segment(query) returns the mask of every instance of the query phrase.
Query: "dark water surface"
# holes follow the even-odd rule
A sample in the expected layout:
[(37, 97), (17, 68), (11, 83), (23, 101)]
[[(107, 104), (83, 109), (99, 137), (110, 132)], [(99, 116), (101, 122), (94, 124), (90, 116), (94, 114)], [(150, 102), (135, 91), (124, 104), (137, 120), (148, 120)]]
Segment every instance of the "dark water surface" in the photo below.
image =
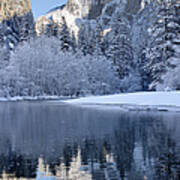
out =
[(99, 110), (63, 105), (56, 105), (46, 102), (17, 102), (15, 103), (0, 103), (0, 180), (17, 180), (38, 179), (79, 180), (142, 180), (146, 179), (159, 180), (180, 180), (180, 114), (167, 113), (141, 112), (123, 112), (116, 110)]

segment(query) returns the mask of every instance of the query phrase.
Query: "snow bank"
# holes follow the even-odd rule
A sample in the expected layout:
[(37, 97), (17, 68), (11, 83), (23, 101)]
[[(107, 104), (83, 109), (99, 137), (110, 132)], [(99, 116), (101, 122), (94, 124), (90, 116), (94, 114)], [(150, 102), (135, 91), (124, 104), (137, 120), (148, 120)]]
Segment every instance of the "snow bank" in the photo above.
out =
[(157, 110), (164, 111), (168, 110), (175, 111), (179, 111), (180, 113), (180, 91), (174, 91), (172, 92), (142, 92), (132, 93), (122, 94), (103, 96), (97, 96), (82, 98), (70, 100), (65, 100), (64, 102), (69, 104), (80, 105), (103, 105), (120, 106), (126, 108), (130, 110)]
[(67, 96), (68, 97), (62, 96), (33, 96), (35, 97), (29, 96), (14, 96), (16, 97), (11, 97), (3, 98), (5, 97), (0, 97), (0, 102), (9, 102), (9, 101), (11, 102), (16, 101), (14, 102), (19, 101), (33, 101), (48, 100), (62, 100), (71, 98)]

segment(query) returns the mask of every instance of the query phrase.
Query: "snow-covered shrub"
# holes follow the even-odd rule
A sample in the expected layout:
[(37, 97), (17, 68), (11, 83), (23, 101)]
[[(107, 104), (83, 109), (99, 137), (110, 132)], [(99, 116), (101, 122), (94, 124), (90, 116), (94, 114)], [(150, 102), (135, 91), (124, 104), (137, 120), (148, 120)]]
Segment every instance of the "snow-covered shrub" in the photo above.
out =
[(105, 58), (101, 56), (92, 56), (88, 55), (84, 57), (83, 57), (86, 69), (88, 76), (89, 88), (91, 93), (94, 94), (107, 94), (114, 93), (119, 91), (119, 85), (120, 81), (118, 77), (118, 72), (117, 74), (113, 64)]
[(134, 71), (131, 71), (129, 75), (123, 78), (120, 83), (120, 90), (123, 92), (134, 92), (142, 90), (141, 81), (142, 80), (139, 73)]
[(118, 80), (116, 74), (111, 65), (108, 61), (101, 57), (85, 56), (76, 56), (71, 53), (63, 53), (60, 49), (60, 44), (58, 39), (41, 36), (42, 37), (37, 38), (25, 43), (18, 47), (16, 49), (11, 56), (10, 61), (8, 67), (0, 71), (0, 85), (1, 95), (6, 96), (26, 96), (61, 95), (67, 95), (65, 96), (73, 95), (98, 94), (102, 94), (113, 93), (117, 91)]

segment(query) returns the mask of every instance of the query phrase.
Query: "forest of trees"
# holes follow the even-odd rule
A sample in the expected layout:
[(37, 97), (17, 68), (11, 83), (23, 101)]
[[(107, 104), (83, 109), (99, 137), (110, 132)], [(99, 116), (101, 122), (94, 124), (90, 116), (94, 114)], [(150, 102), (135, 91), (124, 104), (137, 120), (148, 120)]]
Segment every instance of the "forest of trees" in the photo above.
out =
[(8, 53), (7, 47), (0, 44), (0, 96), (6, 97), (19, 96), (42, 96), (46, 95), (67, 96), (75, 96), (91, 94), (111, 94), (121, 92), (129, 92), (153, 90), (180, 90), (180, 4), (178, 0), (165, 1), (156, 1), (150, 0), (143, 10), (131, 17), (126, 13), (115, 11), (111, 20), (110, 30), (107, 34), (103, 34), (105, 26), (102, 22), (102, 17), (96, 19), (96, 27), (92, 26), (91, 21), (82, 23), (79, 31), (78, 38), (69, 30), (64, 17), (60, 29), (56, 23), (47, 26), (44, 30), (44, 34), (39, 37), (34, 36), (29, 40), (22, 36), (25, 41), (21, 42)]
[(46, 95), (67, 96), (74, 96), (90, 94), (103, 94), (116, 93), (118, 89), (119, 81), (118, 76), (111, 62), (107, 61), (104, 57), (100, 57), (87, 55), (88, 56), (82, 56), (77, 54), (73, 54), (69, 52), (63, 53), (60, 49), (61, 44), (59, 40), (53, 37), (49, 38), (49, 37), (42, 36), (25, 43), (17, 48), (11, 55), (10, 61), (7, 67), (3, 68), (0, 72), (0, 84), (1, 88), (0, 95), (4, 97), (25, 96), (42, 96)]

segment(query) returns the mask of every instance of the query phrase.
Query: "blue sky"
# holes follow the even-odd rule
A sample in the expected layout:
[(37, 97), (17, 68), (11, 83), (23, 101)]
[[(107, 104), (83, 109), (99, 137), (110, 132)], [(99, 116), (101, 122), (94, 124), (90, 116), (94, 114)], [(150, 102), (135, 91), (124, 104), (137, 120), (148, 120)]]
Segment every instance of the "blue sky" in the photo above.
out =
[(31, 0), (33, 11), (35, 19), (36, 18), (41, 15), (45, 14), (47, 12), (51, 9), (57, 6), (64, 4), (67, 1), (65, 0)]

